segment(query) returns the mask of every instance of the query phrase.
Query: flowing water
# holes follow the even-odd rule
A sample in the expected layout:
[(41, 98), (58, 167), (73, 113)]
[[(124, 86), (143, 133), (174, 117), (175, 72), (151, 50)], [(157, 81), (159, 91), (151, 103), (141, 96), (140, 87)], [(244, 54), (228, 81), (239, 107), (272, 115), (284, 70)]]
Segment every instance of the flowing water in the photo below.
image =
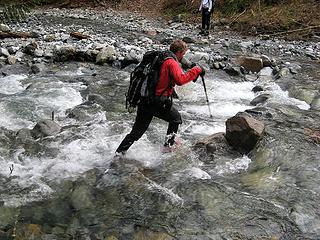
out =
[[(31, 74), (28, 60), (8, 70), (8, 65), (1, 66), (0, 89), (0, 239), (11, 239), (15, 230), (19, 239), (121, 239), (125, 240), (156, 239), (196, 240), (245, 239), (319, 239), (320, 226), (319, 197), (319, 146), (316, 133), (318, 112), (305, 102), (294, 98), (285, 90), (294, 85), (298, 89), (318, 91), (318, 64), (308, 61), (303, 63), (295, 53), (282, 50), (287, 44), (279, 41), (273, 45), (272, 41), (253, 40), (240, 54), (245, 54), (249, 51), (273, 55), (290, 67), (303, 64), (295, 73), (276, 79), (272, 74), (268, 76), (253, 75), (248, 77), (253, 81), (243, 81), (243, 77), (231, 77), (222, 70), (209, 69), (205, 77), (209, 107), (201, 80), (176, 88), (179, 98), (173, 101), (184, 119), (177, 135), (183, 146), (172, 153), (163, 154), (161, 150), (167, 127), (167, 122), (154, 118), (147, 132), (129, 150), (124, 159), (114, 160), (114, 153), (120, 142), (131, 129), (136, 114), (129, 114), (125, 108), (124, 97), (129, 83), (130, 65), (120, 70), (120, 62), (115, 61), (113, 67), (106, 64), (102, 66), (87, 62), (53, 62), (42, 59), (46, 69), (36, 74)], [(56, 9), (43, 15), (42, 9), (34, 20), (14, 26), (19, 31), (32, 28), (38, 29), (42, 37), (55, 33), (58, 42), (38, 41), (43, 49), (65, 41), (85, 50), (107, 43), (116, 46), (123, 56), (139, 54), (146, 50), (162, 47), (171, 39), (186, 35), (195, 36), (197, 30), (187, 24), (164, 24), (160, 21), (149, 22), (143, 18), (111, 12), (107, 14), (82, 10), (76, 11)], [(202, 148), (194, 147), (197, 142), (215, 133), (225, 132), (225, 121), (237, 113), (253, 108), (250, 102), (262, 93), (253, 93), (252, 88), (258, 85), (263, 87), (263, 93), (269, 94), (270, 98), (252, 111), (265, 125), (265, 134), (254, 150), (247, 155), (240, 154), (225, 143), (215, 142)], [(225, 36), (223, 32), (214, 32), (211, 37), (191, 45), (191, 51), (210, 55), (210, 61), (220, 55), (223, 60), (239, 55), (239, 50), (247, 40)], [(51, 119), (53, 111), (55, 120), (62, 128), (59, 134), (39, 139), (28, 138), (24, 139), (23, 130), (33, 128), (40, 119)], [(93, 35), (91, 40), (80, 41), (70, 38), (67, 33), (83, 29)], [(142, 32), (154, 27), (159, 34), (144, 41), (147, 35)], [(299, 43), (297, 50), (303, 53), (305, 46), (313, 50), (307, 43)], [(4, 41), (7, 47), (15, 44)], [(294, 64), (286, 64), (290, 59)], [(45, 26), (38, 28), (38, 23)]]
[[(28, 190), (21, 193), (11, 193), (1, 196), (6, 205), (18, 205), (51, 194), (52, 190), (46, 183), (50, 181), (58, 181), (62, 179), (79, 176), (85, 172), (96, 167), (103, 167), (107, 168), (119, 143), (130, 130), (134, 119), (134, 114), (130, 115), (124, 111), (110, 115), (102, 111), (94, 113), (90, 118), (89, 122), (80, 122), (66, 117), (65, 111), (78, 105), (85, 101), (80, 93), (87, 88), (82, 82), (68, 81), (84, 74), (79, 67), (77, 70), (60, 71), (42, 76), (11, 75), (0, 78), (1, 108), (0, 127), (17, 132), (20, 128), (32, 128), (38, 120), (51, 117), (51, 111), (55, 112), (57, 122), (62, 126), (67, 126), (71, 124), (79, 124), (78, 128), (67, 129), (50, 141), (49, 147), (58, 149), (52, 156), (43, 155), (29, 156), (25, 153), (23, 148), (14, 149), (14, 153), (8, 154), (8, 149), (1, 147), (0, 173), (4, 176), (9, 175), (10, 168), (14, 168), (10, 176), (15, 179), (12, 184)], [(251, 90), (254, 86), (254, 82), (232, 82), (225, 76), (215, 76), (208, 74), (205, 79), (212, 117), (210, 117), (203, 86), (200, 80), (181, 87), (176, 87), (180, 100), (174, 100), (183, 117), (183, 123), (180, 128), (178, 136), (183, 144), (183, 149), (189, 149), (197, 140), (218, 132), (225, 132), (225, 120), (240, 111), (252, 108), (249, 103), (255, 96)], [(133, 158), (147, 166), (156, 166), (171, 158), (173, 154), (162, 154), (160, 150), (168, 124), (155, 118), (144, 136), (134, 144), (127, 154), (128, 158)], [(252, 160), (245, 156), (217, 165), (210, 174), (222, 175), (226, 173), (234, 173), (246, 170)], [(280, 88), (273, 84), (269, 89), (275, 93), (279, 101), (294, 104), (303, 108), (308, 108), (306, 103), (290, 98)], [(200, 163), (196, 157), (191, 155), (191, 164), (189, 169), (182, 169), (198, 178), (209, 178), (209, 174), (197, 168)], [(111, 106), (117, 104), (124, 99), (120, 96), (110, 101)], [(129, 83), (127, 76), (120, 85), (125, 86)]]

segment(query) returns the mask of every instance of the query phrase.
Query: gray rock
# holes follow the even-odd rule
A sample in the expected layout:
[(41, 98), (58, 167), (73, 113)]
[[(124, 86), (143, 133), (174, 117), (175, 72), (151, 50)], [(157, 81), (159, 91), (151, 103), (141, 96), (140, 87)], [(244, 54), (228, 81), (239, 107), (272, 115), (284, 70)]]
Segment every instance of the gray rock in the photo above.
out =
[(311, 104), (311, 103), (316, 96), (317, 96), (318, 92), (317, 90), (311, 89), (302, 88), (299, 86), (294, 86), (289, 89), (289, 96), (293, 98), (300, 99), (298, 100), (304, 101), (309, 104)]
[(282, 78), (287, 76), (291, 73), (290, 72), (289, 68), (285, 67), (283, 69), (282, 67), (278, 73), (277, 73), (275, 77), (278, 79), (278, 78)]
[(76, 48), (73, 46), (60, 46), (56, 45), (54, 48), (53, 53), (53, 57), (55, 61), (59, 61), (63, 62), (69, 60), (74, 60), (75, 58), (76, 52)]
[(320, 110), (320, 95), (316, 95), (318, 96), (315, 96), (310, 105), (311, 109), (316, 110)]
[(98, 54), (96, 58), (96, 63), (98, 64), (102, 64), (106, 63), (106, 62), (111, 60), (115, 60), (115, 56), (116, 52), (114, 47), (112, 46), (107, 46), (107, 47), (101, 50)]
[(240, 68), (241, 67), (236, 67), (229, 65), (225, 67), (224, 70), (225, 72), (231, 76), (241, 76), (242, 74)]
[(7, 59), (7, 62), (11, 65), (15, 64), (17, 62), (17, 58), (15, 56), (9, 55)]
[(0, 50), (0, 56), (5, 56), (6, 57), (10, 56), (10, 54), (6, 48), (1, 47)]
[(205, 147), (206, 151), (210, 153), (212, 153), (218, 150), (227, 146), (227, 142), (225, 137), (225, 133), (221, 132), (220, 133), (216, 133), (206, 138), (200, 140), (195, 143), (194, 148), (200, 148)]
[(219, 63), (220, 62), (214, 62), (213, 64), (213, 68), (216, 69), (221, 69), (221, 67)]
[(36, 64), (33, 64), (31, 67), (31, 72), (35, 74), (42, 72), (45, 68), (45, 65), (40, 63)]
[(60, 126), (55, 122), (51, 120), (45, 119), (44, 120), (40, 120), (31, 131), (32, 136), (37, 139), (37, 138), (49, 136), (55, 135), (61, 131), (61, 126)]
[(24, 128), (22, 129), (20, 129), (16, 134), (16, 140), (20, 143), (27, 143), (31, 141), (34, 141), (32, 134), (30, 129)]
[(10, 32), (10, 27), (8, 25), (4, 24), (1, 23), (0, 26), (0, 31), (5, 32)]
[(256, 106), (257, 105), (265, 102), (270, 98), (270, 94), (262, 94), (253, 99), (250, 103), (250, 105)]
[(273, 73), (273, 69), (270, 67), (265, 67), (261, 69), (259, 73), (259, 76), (271, 76)]

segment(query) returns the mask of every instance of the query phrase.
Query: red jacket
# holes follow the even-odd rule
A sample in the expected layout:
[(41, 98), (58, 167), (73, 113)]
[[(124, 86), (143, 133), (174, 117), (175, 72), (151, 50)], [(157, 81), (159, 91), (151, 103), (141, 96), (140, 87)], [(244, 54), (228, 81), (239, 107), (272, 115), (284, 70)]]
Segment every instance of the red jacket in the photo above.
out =
[[(156, 96), (171, 96), (173, 92), (173, 88), (176, 85), (180, 86), (185, 84), (196, 79), (198, 77), (202, 70), (201, 68), (197, 66), (190, 69), (185, 73), (184, 73), (182, 68), (181, 68), (179, 63), (175, 60), (175, 59), (172, 58), (165, 60), (161, 67), (160, 72), (160, 78), (156, 87)], [(172, 83), (172, 87), (168, 87), (170, 83), (170, 78)]]

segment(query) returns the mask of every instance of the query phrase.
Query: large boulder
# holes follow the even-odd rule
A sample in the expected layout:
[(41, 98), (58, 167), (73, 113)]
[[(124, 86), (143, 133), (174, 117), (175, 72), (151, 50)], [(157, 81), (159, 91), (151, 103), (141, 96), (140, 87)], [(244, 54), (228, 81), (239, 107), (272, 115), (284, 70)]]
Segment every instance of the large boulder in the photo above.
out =
[(51, 136), (56, 134), (60, 132), (61, 130), (61, 126), (55, 122), (51, 120), (47, 119), (43, 119), (45, 120), (40, 120), (31, 131), (33, 137), (36, 138)]
[(245, 70), (253, 72), (259, 72), (263, 67), (263, 62), (261, 58), (253, 57), (241, 57), (236, 61), (240, 64), (239, 65), (245, 68)]
[(249, 114), (242, 112), (240, 112), (234, 116), (230, 118), (226, 121), (226, 138), (229, 144), (233, 147), (239, 151), (243, 153), (247, 153), (251, 151), (262, 137), (264, 132), (264, 123), (255, 119)]

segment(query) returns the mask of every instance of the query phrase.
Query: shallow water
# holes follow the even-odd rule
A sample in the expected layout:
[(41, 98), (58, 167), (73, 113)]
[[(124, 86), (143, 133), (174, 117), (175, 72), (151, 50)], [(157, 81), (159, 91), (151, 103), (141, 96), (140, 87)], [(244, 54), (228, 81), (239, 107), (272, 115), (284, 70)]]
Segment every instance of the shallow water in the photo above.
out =
[[(11, 184), (20, 186), (21, 188), (30, 187), (30, 191), (12, 198), (8, 201), (9, 196), (3, 198), (6, 204), (17, 204), (50, 194), (52, 190), (46, 183), (72, 177), (76, 177), (87, 171), (96, 167), (107, 167), (112, 158), (119, 143), (130, 130), (134, 119), (134, 114), (130, 115), (124, 111), (110, 116), (104, 112), (95, 113), (90, 124), (81, 122), (66, 117), (65, 111), (84, 102), (80, 92), (87, 87), (80, 82), (74, 82), (66, 81), (66, 77), (72, 77), (82, 75), (81, 67), (75, 70), (64, 70), (52, 75), (35, 76), (13, 75), (0, 78), (1, 85), (0, 92), (6, 95), (1, 98), (0, 107), (2, 113), (0, 117), (0, 126), (6, 129), (16, 131), (24, 127), (32, 128), (39, 119), (50, 118), (52, 110), (56, 113), (56, 121), (62, 126), (67, 126), (71, 124), (79, 124), (79, 127), (67, 129), (55, 137), (48, 140), (48, 147), (56, 150), (52, 156), (43, 155), (33, 156), (28, 156), (23, 149), (15, 149), (13, 156), (2, 154), (0, 163), (1, 175), (9, 175), (9, 166), (14, 167), (11, 176), (15, 179)], [(251, 90), (255, 84), (248, 82), (235, 82), (208, 74), (205, 79), (212, 117), (210, 117), (208, 106), (201, 81), (176, 88), (180, 99), (175, 101), (175, 105), (180, 109), (184, 121), (180, 128), (178, 135), (183, 144), (182, 153), (194, 144), (196, 140), (215, 133), (225, 131), (225, 120), (239, 112), (253, 107), (248, 104), (255, 96)], [(160, 152), (167, 125), (162, 120), (154, 119), (145, 135), (129, 149), (127, 156), (137, 160), (147, 167), (160, 165), (175, 153), (164, 155)], [(218, 165), (210, 171), (211, 176), (246, 171), (251, 160), (245, 156)], [(199, 171), (198, 167), (200, 163), (196, 156), (190, 155), (192, 164), (183, 170), (185, 174), (180, 175), (182, 179), (186, 174), (200, 179), (209, 177), (208, 172)], [(274, 84), (267, 90), (273, 92), (277, 99), (287, 104), (293, 104), (306, 108), (307, 104), (289, 97)], [(128, 79), (124, 78), (122, 83), (117, 82), (121, 86), (126, 86)], [(116, 102), (108, 102), (112, 104), (120, 104)]]

